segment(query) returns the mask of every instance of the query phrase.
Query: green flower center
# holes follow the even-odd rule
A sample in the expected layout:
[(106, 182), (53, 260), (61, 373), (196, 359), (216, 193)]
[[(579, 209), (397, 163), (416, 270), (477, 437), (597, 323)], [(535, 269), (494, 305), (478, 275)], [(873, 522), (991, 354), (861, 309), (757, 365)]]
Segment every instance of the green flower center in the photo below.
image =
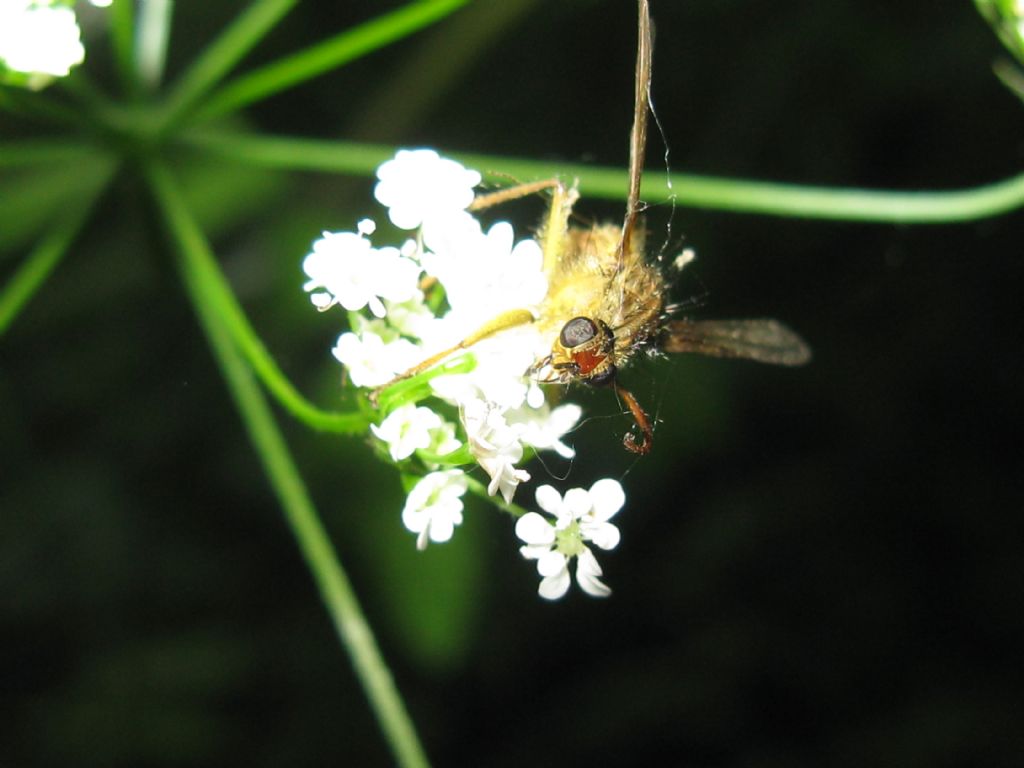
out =
[(556, 549), (567, 557), (573, 557), (578, 555), (583, 551), (585, 547), (582, 534), (579, 526), (578, 521), (574, 520), (564, 529), (556, 531)]

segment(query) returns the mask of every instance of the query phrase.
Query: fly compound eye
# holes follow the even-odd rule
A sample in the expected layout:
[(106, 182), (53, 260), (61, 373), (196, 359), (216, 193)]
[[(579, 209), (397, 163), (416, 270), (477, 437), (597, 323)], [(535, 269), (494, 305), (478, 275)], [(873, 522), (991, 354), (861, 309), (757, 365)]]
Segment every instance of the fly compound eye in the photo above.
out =
[(593, 321), (586, 317), (579, 316), (571, 319), (564, 325), (559, 337), (562, 346), (566, 348), (573, 348), (592, 340), (597, 334), (597, 327)]

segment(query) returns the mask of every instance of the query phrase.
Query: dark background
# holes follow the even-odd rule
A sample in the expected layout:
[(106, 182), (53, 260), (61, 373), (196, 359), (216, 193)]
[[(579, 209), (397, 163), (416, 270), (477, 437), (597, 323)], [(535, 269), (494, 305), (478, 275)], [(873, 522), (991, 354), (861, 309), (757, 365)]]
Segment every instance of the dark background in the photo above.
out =
[[(648, 216), (654, 244), (695, 247), (699, 258), (678, 281), (677, 299), (699, 298), (698, 316), (778, 316), (814, 346), (814, 363), (799, 371), (699, 359), (641, 361), (625, 378), (659, 417), (654, 453), (636, 462), (618, 446), (627, 425), (608, 393), (577, 393), (592, 419), (572, 437), (580, 455), (563, 487), (621, 476), (628, 494), (619, 549), (599, 557), (615, 595), (601, 602), (574, 592), (556, 605), (538, 599), (533, 565), (519, 557), (510, 519), (474, 499), (453, 542), (418, 554), (398, 518), (403, 498), (396, 474), (357, 440), (314, 434), (282, 415), (281, 423), (436, 765), (868, 766), (1022, 765), (1021, 371), (1021, 214), (947, 227), (827, 223), (658, 206)], [(136, 182), (123, 177), (65, 263), (0, 342), (0, 764), (9, 765), (389, 764), (389, 755), (229, 399)], [(908, 189), (967, 188), (1018, 173), (1024, 107), (990, 72), (1001, 47), (968, 1), (652, 2), (656, 30), (654, 96), (675, 171), (827, 185)], [(636, 8), (624, 0), (498, 3), (481, 0), (435, 28), (249, 110), (252, 123), (263, 131), (626, 167)], [(207, 231), (253, 322), (288, 375), (321, 404), (337, 404), (339, 369), (329, 354), (340, 316), (315, 313), (302, 290), (301, 258), (322, 229), (349, 229), (373, 208), (370, 179), (258, 172), (183, 155), (178, 170), (189, 179)], [(299, 7), (245, 64), (266, 62), (398, 4), (317, 4)], [(235, 13), (235, 3), (179, 3), (172, 38), (172, 75)], [(585, 215), (618, 219), (623, 204), (582, 201)], [(664, 167), (662, 139), (653, 130), (648, 167)], [(28, 244), (6, 240), (5, 275)], [(540, 216), (528, 205), (513, 212), (523, 232)], [(103, 79), (102, 44), (87, 67)], [(32, 126), (7, 125), (5, 135), (27, 135)]]

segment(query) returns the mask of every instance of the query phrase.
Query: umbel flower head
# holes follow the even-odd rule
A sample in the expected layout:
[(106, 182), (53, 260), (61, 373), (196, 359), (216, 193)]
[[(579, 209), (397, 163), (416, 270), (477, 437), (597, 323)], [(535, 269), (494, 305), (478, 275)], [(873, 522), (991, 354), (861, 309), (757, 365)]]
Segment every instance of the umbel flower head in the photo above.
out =
[[(521, 517), (516, 531), (525, 542), (523, 556), (539, 561), (542, 597), (559, 598), (569, 588), (569, 562), (576, 560), (576, 580), (586, 593), (600, 597), (609, 593), (587, 542), (608, 550), (618, 543), (618, 530), (607, 521), (625, 502), (621, 486), (614, 480), (597, 481), (590, 490), (572, 489), (563, 498), (551, 485), (536, 489), (537, 505), (556, 518), (554, 524), (511, 505), (519, 487), (532, 479), (522, 463), (540, 451), (552, 451), (569, 460), (576, 452), (568, 438), (583, 415), (577, 404), (550, 402), (540, 383), (528, 373), (551, 350), (551, 340), (543, 338), (532, 322), (522, 322), (489, 335), (478, 332), (497, 316), (511, 311), (528, 320), (544, 302), (548, 287), (540, 244), (531, 237), (517, 237), (511, 223), (499, 221), (486, 227), (468, 211), (482, 175), (429, 149), (403, 150), (379, 167), (375, 196), (386, 209), (386, 219), (403, 234), (390, 244), (376, 244), (376, 221), (361, 219), (354, 231), (324, 232), (304, 260), (305, 288), (317, 310), (346, 310), (348, 323), (331, 352), (345, 369), (347, 381), (366, 394), (366, 405), (377, 409), (369, 435), (384, 455), (400, 467), (409, 490), (401, 519), (420, 549), (449, 540), (462, 520), (464, 492), (483, 487)], [(473, 335), (476, 340), (454, 355), (441, 354)], [(483, 484), (471, 479), (474, 464), (487, 476)]]
[[(72, 68), (82, 63), (85, 56), (85, 49), (81, 41), (81, 32), (71, 3), (60, 0), (0, 0), (0, 81), (38, 90), (51, 82), (54, 78), (67, 76)], [(93, 5), (109, 5), (109, 1), (93, 0)]]
[(613, 549), (619, 544), (620, 536), (618, 528), (608, 521), (623, 507), (625, 496), (621, 485), (614, 479), (598, 480), (589, 490), (574, 487), (563, 496), (549, 484), (536, 489), (536, 502), (541, 509), (555, 518), (553, 522), (534, 512), (529, 512), (517, 521), (516, 534), (525, 544), (519, 549), (524, 557), (536, 560), (538, 572), (542, 578), (538, 594), (547, 599), (561, 598), (570, 586), (569, 562), (576, 558), (576, 581), (583, 591), (597, 597), (608, 596), (611, 590), (599, 579), (604, 573), (586, 542), (605, 550)]

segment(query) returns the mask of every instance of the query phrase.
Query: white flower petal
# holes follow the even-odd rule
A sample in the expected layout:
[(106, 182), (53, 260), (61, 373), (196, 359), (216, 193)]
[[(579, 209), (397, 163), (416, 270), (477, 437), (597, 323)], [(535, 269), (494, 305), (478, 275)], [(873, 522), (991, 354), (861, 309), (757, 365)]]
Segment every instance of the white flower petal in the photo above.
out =
[(570, 577), (568, 567), (556, 574), (542, 579), (538, 588), (538, 593), (542, 598), (550, 600), (555, 600), (564, 596), (568, 590), (570, 582)]
[(429, 520), (418, 533), (416, 541), (416, 547), (418, 551), (422, 551), (426, 550), (431, 531), (431, 526)]
[(563, 502), (563, 513), (570, 515), (577, 519), (590, 512), (592, 505), (591, 498), (589, 492), (581, 488), (572, 488), (566, 492)]
[(610, 550), (615, 548), (619, 544), (621, 536), (618, 527), (611, 523), (603, 522), (598, 523), (580, 524), (585, 538), (593, 543), (598, 547), (604, 550)]
[[(436, 543), (443, 543), (449, 541), (453, 535), (456, 522), (455, 518), (450, 516), (443, 516), (432, 519), (429, 532), (430, 540)], [(459, 515), (459, 522), (461, 522), (461, 515)]]
[(621, 485), (617, 480), (607, 478), (596, 481), (591, 487), (590, 496), (593, 507), (593, 515), (596, 519), (606, 521), (616, 514), (625, 503), (625, 494)]
[(515, 530), (517, 537), (528, 545), (549, 547), (555, 543), (555, 531), (553, 527), (547, 520), (537, 513), (533, 512), (528, 512), (517, 520)]
[(520, 554), (526, 559), (537, 560), (551, 550), (549, 545), (524, 545), (519, 548)]
[(606, 585), (599, 578), (603, 573), (596, 559), (589, 549), (585, 549), (577, 556), (576, 577), (577, 582), (583, 591), (595, 597), (605, 597), (611, 594), (611, 589)]
[(567, 557), (560, 552), (554, 550), (547, 553), (537, 560), (537, 572), (542, 576), (552, 576), (566, 569), (568, 561)]
[(556, 516), (559, 514), (562, 507), (562, 497), (556, 489), (550, 485), (546, 484), (537, 488), (535, 492), (535, 499), (538, 506), (544, 511)]

